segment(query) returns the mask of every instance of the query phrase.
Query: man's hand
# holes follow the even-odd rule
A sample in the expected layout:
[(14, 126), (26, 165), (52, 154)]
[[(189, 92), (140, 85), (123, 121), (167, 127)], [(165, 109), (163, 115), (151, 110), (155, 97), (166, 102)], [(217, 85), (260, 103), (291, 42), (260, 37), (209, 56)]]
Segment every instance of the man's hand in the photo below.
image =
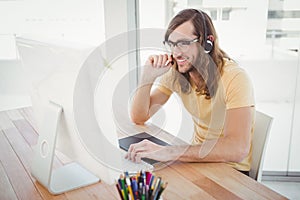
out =
[(144, 67), (142, 79), (143, 80), (146, 82), (152, 82), (158, 77), (162, 75), (168, 71), (172, 65), (173, 61), (173, 59), (171, 55), (163, 54), (165, 55), (153, 55), (148, 58)]
[(172, 160), (174, 160), (174, 155), (172, 155), (172, 152), (170, 146), (162, 146), (145, 139), (145, 140), (142, 141), (138, 143), (132, 144), (130, 146), (128, 152), (125, 157), (126, 158), (134, 162), (141, 162), (141, 158), (148, 158), (159, 161), (166, 162)]

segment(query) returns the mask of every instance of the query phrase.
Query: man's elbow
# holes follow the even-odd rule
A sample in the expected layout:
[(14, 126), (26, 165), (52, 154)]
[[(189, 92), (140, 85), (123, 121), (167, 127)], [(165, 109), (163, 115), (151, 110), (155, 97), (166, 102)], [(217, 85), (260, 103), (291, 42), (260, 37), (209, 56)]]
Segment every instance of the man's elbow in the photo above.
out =
[(132, 113), (131, 116), (131, 121), (136, 124), (139, 125), (143, 125), (148, 119), (149, 118), (138, 116)]
[(241, 147), (239, 148), (235, 151), (233, 156), (232, 159), (233, 162), (240, 162), (244, 160), (248, 155), (250, 150), (250, 148), (246, 147)]

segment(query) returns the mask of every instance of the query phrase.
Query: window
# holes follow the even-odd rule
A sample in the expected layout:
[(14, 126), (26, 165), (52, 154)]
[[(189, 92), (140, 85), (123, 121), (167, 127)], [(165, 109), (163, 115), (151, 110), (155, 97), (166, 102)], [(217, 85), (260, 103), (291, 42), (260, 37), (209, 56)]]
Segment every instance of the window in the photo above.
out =
[(211, 10), (209, 11), (211, 19), (213, 20), (217, 20), (218, 18), (218, 14), (217, 10)]
[(269, 11), (268, 12), (268, 19), (275, 19), (292, 18), (300, 18), (300, 11), (292, 11), (276, 10), (271, 10)]
[(229, 8), (223, 8), (222, 11), (222, 20), (229, 20), (230, 19), (230, 15), (231, 9)]

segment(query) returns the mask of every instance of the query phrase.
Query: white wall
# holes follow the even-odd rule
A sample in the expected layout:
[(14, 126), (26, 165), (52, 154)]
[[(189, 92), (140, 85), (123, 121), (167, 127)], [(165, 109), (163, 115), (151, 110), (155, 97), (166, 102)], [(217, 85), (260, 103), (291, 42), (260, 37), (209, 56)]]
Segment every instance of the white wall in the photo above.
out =
[(29, 95), (29, 84), (24, 76), (24, 70), (21, 66), (21, 65), (20, 61), (16, 60), (0, 60), (0, 111), (5, 110), (13, 109), (31, 105), (31, 103)]
[[(255, 93), (256, 107), (259, 111), (263, 112), (273, 117), (273, 121), (270, 133), (270, 138), (267, 147), (263, 170), (268, 171), (287, 171), (290, 151), (290, 141), (292, 132), (292, 128), (294, 101), (297, 79), (297, 74), (298, 68), (297, 64), (298, 60), (297, 56), (291, 56), (284, 58), (277, 58), (280, 56), (273, 58), (268, 57), (257, 59), (243, 60), (239, 60), (240, 65), (247, 71), (251, 78), (253, 83)], [(299, 165), (298, 170), (300, 169)]]
[(91, 0), (87, 2), (83, 0), (45, 0), (41, 1), (35, 0), (28, 0), (24, 1), (0, 1), (0, 34), (18, 34), (42, 35), (52, 37), (57, 37), (84, 43), (90, 43), (94, 44), (95, 42), (99, 43), (104, 40), (104, 25), (103, 4), (101, 0)]
[(30, 105), (30, 99), (27, 90), (28, 83), (24, 74), (20, 61), (17, 61), (18, 57), (15, 45), (15, 35), (20, 36), (27, 36), (43, 38), (56, 38), (73, 42), (87, 44), (95, 46), (101, 44), (105, 39), (104, 16), (103, 0), (92, 0), (88, 1), (80, 0), (25, 0), (23, 1), (0, 1), (0, 78), (0, 110), (6, 110)]

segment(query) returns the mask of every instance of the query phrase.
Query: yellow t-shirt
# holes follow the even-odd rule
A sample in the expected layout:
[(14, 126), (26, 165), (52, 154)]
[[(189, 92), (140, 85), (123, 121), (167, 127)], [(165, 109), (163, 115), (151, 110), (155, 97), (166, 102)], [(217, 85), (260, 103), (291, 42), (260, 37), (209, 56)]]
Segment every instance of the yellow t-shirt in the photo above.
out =
[[(206, 140), (216, 139), (223, 136), (224, 123), (226, 110), (234, 108), (246, 107), (255, 105), (252, 83), (245, 71), (234, 62), (229, 60), (225, 60), (225, 65), (223, 69), (223, 73), (219, 82), (217, 91), (214, 97), (209, 100), (205, 99), (205, 95), (201, 95), (197, 94), (195, 86), (192, 85), (190, 92), (184, 93), (181, 91), (179, 83), (175, 81), (174, 73), (178, 73), (173, 68), (161, 77), (158, 89), (169, 96), (175, 91), (180, 96), (185, 107), (192, 116), (194, 124), (194, 134), (192, 144), (201, 144), (204, 146)], [(252, 145), (251, 147), (248, 156), (242, 161), (238, 163), (227, 163), (238, 170), (249, 171), (251, 165)], [(252, 140), (254, 120), (252, 121), (251, 140)], [(211, 145), (207, 145), (212, 147)]]

